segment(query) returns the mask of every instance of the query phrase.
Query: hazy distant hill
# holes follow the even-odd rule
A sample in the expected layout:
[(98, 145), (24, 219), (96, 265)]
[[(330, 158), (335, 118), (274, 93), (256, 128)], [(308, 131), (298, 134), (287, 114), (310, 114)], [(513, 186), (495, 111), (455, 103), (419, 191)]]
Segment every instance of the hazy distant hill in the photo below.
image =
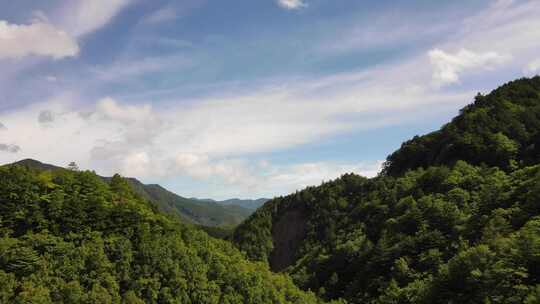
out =
[[(233, 226), (238, 224), (250, 215), (256, 208), (251, 208), (239, 206), (235, 204), (221, 204), (216, 202), (203, 200), (196, 200), (182, 197), (158, 185), (153, 184), (149, 185), (144, 184), (135, 178), (126, 178), (136, 192), (144, 198), (152, 202), (159, 210), (169, 214), (175, 214), (187, 222), (205, 226)], [(32, 159), (25, 159), (13, 164), (15, 164), (41, 171), (46, 171), (67, 170), (67, 169), (57, 166), (40, 162)], [(100, 177), (109, 182), (111, 177)]]
[(271, 199), (264, 198), (254, 199), (240, 199), (236, 198), (225, 200), (220, 201), (211, 199), (206, 199), (190, 198), (191, 200), (195, 200), (199, 202), (209, 202), (216, 203), (220, 205), (229, 206), (239, 206), (247, 209), (254, 210), (255, 210), (260, 207), (265, 203)]

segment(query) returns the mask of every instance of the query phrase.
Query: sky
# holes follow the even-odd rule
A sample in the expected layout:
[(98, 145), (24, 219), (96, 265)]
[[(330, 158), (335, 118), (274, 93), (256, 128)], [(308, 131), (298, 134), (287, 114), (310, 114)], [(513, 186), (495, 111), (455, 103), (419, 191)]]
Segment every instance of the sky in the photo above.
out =
[(30, 158), (63, 166), (74, 160), (82, 169), (94, 170), (101, 175), (120, 174), (137, 178), (146, 183), (158, 183), (183, 196), (215, 199), (272, 197), (285, 194), (353, 172), (370, 177), (377, 175), (385, 158), (409, 138), (436, 130), (451, 118), (479, 92), (485, 94), (510, 80), (540, 74), (540, 2), (535, 0), (478, 0), (456, 1), (402, 0), (384, 1), (348, 0), (42, 0), (0, 1), (0, 164)]

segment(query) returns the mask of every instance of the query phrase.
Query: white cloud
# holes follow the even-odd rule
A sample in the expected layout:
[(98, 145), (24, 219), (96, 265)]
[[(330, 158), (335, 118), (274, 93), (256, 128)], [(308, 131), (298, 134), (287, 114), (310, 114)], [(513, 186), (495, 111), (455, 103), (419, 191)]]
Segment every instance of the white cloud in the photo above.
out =
[(508, 59), (511, 55), (511, 61), (507, 60), (501, 65), (524, 66), (523, 64), (537, 57), (540, 44), (540, 2), (533, 0), (522, 0), (518, 1), (508, 0), (493, 1), (490, 6), (476, 14), (472, 15), (461, 23), (456, 25), (455, 34), (446, 38), (446, 42), (436, 47), (443, 50), (454, 49), (452, 50), (462, 49), (473, 50), (477, 54), (495, 53)]
[(73, 35), (78, 37), (95, 31), (106, 25), (123, 9), (133, 2), (131, 0), (75, 0), (70, 2), (63, 10), (61, 14), (62, 18), (61, 22), (64, 28), (70, 32)]
[(382, 167), (383, 161), (371, 161), (352, 164), (348, 164), (328, 162), (301, 163), (288, 166), (279, 166), (274, 168), (272, 173), (267, 176), (265, 182), (270, 184), (274, 187), (280, 189), (279, 193), (290, 193), (309, 186), (317, 185), (325, 181), (329, 181), (337, 178), (346, 173), (355, 173), (367, 177), (374, 177), (379, 173)]
[(299, 9), (303, 7), (305, 7), (308, 5), (302, 0), (277, 0), (277, 4), (282, 7), (290, 10)]
[(538, 74), (539, 72), (540, 74), (540, 58), (534, 60), (527, 64), (527, 65), (524, 71), (524, 74), (528, 76), (533, 76)]
[(128, 124), (142, 122), (152, 117), (153, 114), (151, 105), (134, 106), (126, 105), (120, 105), (117, 101), (110, 97), (106, 97), (101, 99), (97, 102), (96, 109), (96, 113), (100, 114), (105, 118), (114, 121)]
[(239, 161), (223, 160), (212, 161), (207, 155), (190, 153), (179, 153), (174, 160), (174, 173), (187, 175), (198, 179), (205, 180), (212, 178), (220, 178), (230, 184), (239, 184), (254, 185), (256, 177), (246, 168), (245, 164)]
[[(540, 44), (540, 33), (537, 29), (539, 5), (534, 2), (523, 2), (502, 8), (494, 6), (475, 16), (476, 27), (465, 24), (456, 25), (456, 36), (441, 38), (441, 43), (423, 49), (417, 55), (367, 69), (317, 78), (289, 79), (264, 87), (257, 87), (248, 82), (242, 92), (225, 91), (212, 98), (200, 98), (196, 100), (171, 99), (168, 103), (142, 104), (128, 104), (107, 98), (81, 106), (77, 98), (57, 100), (0, 114), (0, 118), (10, 129), (0, 132), (0, 141), (24, 147), (17, 157), (32, 157), (59, 164), (75, 160), (84, 168), (94, 168), (103, 174), (118, 172), (128, 175), (152, 178), (194, 177), (203, 180), (222, 179), (229, 193), (284, 193), (353, 171), (373, 176), (378, 170), (379, 163), (372, 166), (350, 163), (321, 162), (283, 166), (256, 159), (259, 154), (293, 148), (339, 134), (403, 123), (428, 117), (435, 111), (454, 111), (471, 100), (476, 92), (487, 87), (443, 89), (430, 85), (435, 67), (442, 85), (457, 81), (465, 82), (472, 72), (484, 75), (490, 68), (505, 69), (511, 54), (513, 64), (523, 67), (535, 62)], [(128, 61), (100, 69), (96, 73), (99, 80), (124, 78), (160, 70), (172, 65), (170, 59), (156, 60)], [(55, 119), (48, 128), (41, 128), (36, 118), (44, 110), (52, 111)], [(0, 162), (14, 161), (16, 156), (4, 152), (0, 157)], [(254, 192), (252, 180), (261, 187)], [(501, 74), (500, 79), (508, 80), (508, 74)], [(433, 56), (425, 56), (431, 48)]]
[(434, 49), (429, 52), (430, 61), (433, 66), (433, 80), (436, 85), (444, 85), (459, 82), (459, 78), (460, 74), (472, 70), (490, 70), (508, 61), (511, 57), (501, 55), (495, 52), (476, 53), (466, 49), (460, 49), (457, 53), (453, 54), (448, 53), (439, 49)]
[(30, 55), (45, 56), (51, 57), (57, 59), (76, 56), (79, 52), (79, 48), (77, 42), (65, 32), (43, 21), (35, 20), (30, 24), (21, 24), (23, 25), (12, 24), (0, 20), (0, 59), (13, 59), (25, 57)]
[[(393, 82), (401, 73), (388, 68), (371, 70), (368, 74), (378, 80), (366, 79), (365, 75), (347, 74), (309, 81), (294, 87), (273, 87), (256, 90), (253, 94), (196, 101), (178, 101), (167, 106), (153, 107), (149, 104), (129, 105), (108, 97), (82, 107), (75, 96), (67, 96), (0, 115), (0, 120), (11, 128), (0, 133), (0, 142), (10, 142), (24, 148), (18, 157), (30, 157), (57, 164), (75, 161), (83, 168), (96, 169), (99, 173), (108, 175), (118, 172), (127, 175), (145, 178), (170, 178), (176, 176), (187, 176), (203, 180), (221, 180), (239, 193), (246, 193), (258, 185), (262, 185), (258, 192), (267, 194), (278, 189), (302, 187), (313, 181), (327, 180), (347, 171), (363, 172), (360, 166), (337, 165), (317, 166), (312, 164), (293, 168), (277, 167), (262, 161), (263, 166), (245, 161), (245, 156), (291, 148), (337, 134), (397, 123), (416, 118), (423, 113), (417, 109), (419, 105), (438, 105), (438, 109), (465, 103), (473, 94), (440, 95), (428, 87), (415, 87), (404, 81)], [(17, 160), (11, 154), (0, 155), (0, 163)], [(36, 118), (41, 116), (47, 120), (47, 128), (43, 128)]]
[(449, 43), (462, 45), (466, 43), (468, 48), (478, 50), (488, 48), (499, 53), (506, 54), (513, 54), (515, 58), (519, 57), (514, 55), (518, 53), (527, 57), (532, 53), (536, 53), (540, 44), (540, 20), (538, 16), (540, 13), (540, 3), (535, 0), (522, 0), (518, 1), (510, 0), (500, 0), (492, 2), (492, 5), (467, 19), (461, 24), (459, 29), (451, 39)]
[(127, 176), (144, 177), (148, 174), (150, 169), (149, 166), (151, 166), (151, 160), (149, 156), (146, 152), (135, 152), (124, 156), (124, 158), (120, 160), (121, 172)]

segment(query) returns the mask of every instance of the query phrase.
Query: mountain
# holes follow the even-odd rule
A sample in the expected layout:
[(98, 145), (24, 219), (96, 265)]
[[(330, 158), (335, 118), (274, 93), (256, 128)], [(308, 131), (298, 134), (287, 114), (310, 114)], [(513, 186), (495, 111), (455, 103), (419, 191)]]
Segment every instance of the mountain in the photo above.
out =
[(212, 202), (208, 202), (198, 201), (182, 197), (175, 194), (158, 185), (144, 185), (144, 190), (147, 194), (152, 202), (155, 202), (159, 206), (160, 210), (171, 213), (177, 213), (183, 218), (196, 224), (207, 226), (234, 226), (240, 223), (247, 217), (252, 214), (252, 210), (238, 206), (233, 205), (229, 206), (225, 206)]
[(9, 165), (17, 165), (36, 170), (41, 171), (56, 171), (60, 170), (63, 171), (67, 171), (67, 169), (65, 168), (49, 164), (43, 163), (39, 161), (32, 159), (25, 159), (14, 163)]
[(205, 199), (191, 198), (191, 200), (194, 200), (202, 202), (208, 202), (215, 203), (220, 205), (229, 206), (237, 206), (248, 209), (253, 210), (255, 210), (260, 207), (265, 203), (271, 199), (264, 198), (256, 199), (240, 199), (236, 198), (225, 200), (219, 201), (211, 199)]
[[(94, 173), (50, 168), (43, 170), (30, 169), (27, 165), (0, 166), (0, 303), (253, 303), (280, 303), (311, 304), (322, 303), (313, 293), (300, 291), (287, 275), (271, 273), (266, 265), (247, 261), (242, 253), (227, 242), (212, 238), (202, 231), (157, 211), (154, 205), (136, 193), (127, 180), (115, 175), (108, 182)], [(24, 161), (33, 165), (37, 163)]]
[(459, 115), (439, 130), (424, 136), (417, 136), (402, 144), (401, 148), (388, 157), (385, 168), (385, 174), (396, 175), (403, 174), (407, 170), (438, 165), (450, 165), (461, 159), (475, 165), (485, 164), (508, 170), (518, 166), (536, 163), (540, 155), (540, 106), (538, 102), (540, 87), (540, 81), (539, 77), (529, 79), (522, 79), (508, 83), (495, 90), (486, 96), (477, 95), (474, 102), (462, 109)]
[[(235, 226), (241, 222), (251, 214), (254, 210), (234, 205), (228, 205), (190, 199), (179, 196), (158, 185), (147, 185), (134, 178), (126, 178), (131, 186), (141, 197), (150, 201), (161, 211), (178, 217), (187, 222), (204, 226)], [(13, 164), (41, 171), (67, 171), (67, 169), (61, 167), (43, 163), (32, 159), (26, 159)], [(100, 177), (109, 183), (112, 177)]]
[(370, 179), (349, 173), (333, 181), (269, 201), (235, 229), (232, 240), (252, 260), (268, 262), (272, 270), (289, 274), (301, 289), (315, 291), (324, 299), (344, 299), (352, 303), (540, 303), (540, 136), (540, 76), (529, 79), (520, 79), (504, 85), (485, 96), (478, 95), (473, 103), (461, 110), (460, 114), (438, 131), (411, 139), (389, 156), (382, 174)]

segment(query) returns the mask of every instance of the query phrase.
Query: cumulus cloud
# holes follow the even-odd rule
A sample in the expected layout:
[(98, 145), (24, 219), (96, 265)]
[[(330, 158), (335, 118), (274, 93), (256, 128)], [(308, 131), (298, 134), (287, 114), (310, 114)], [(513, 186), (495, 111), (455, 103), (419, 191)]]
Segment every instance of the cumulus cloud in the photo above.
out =
[(510, 59), (509, 56), (501, 55), (495, 52), (490, 52), (476, 53), (466, 49), (462, 49), (453, 54), (444, 51), (439, 49), (433, 49), (428, 53), (430, 61), (433, 66), (433, 80), (436, 85), (445, 85), (459, 82), (459, 78), (460, 74), (474, 69), (485, 70), (490, 70), (506, 62)]
[(174, 168), (177, 173), (185, 174), (192, 177), (204, 180), (217, 177), (222, 179), (229, 184), (252, 184), (256, 182), (254, 175), (252, 175), (242, 162), (237, 161), (225, 160), (212, 161), (207, 155), (190, 153), (179, 153), (174, 160), (175, 167)]
[[(171, 178), (177, 176), (186, 176), (203, 180), (221, 180), (243, 194), (257, 185), (263, 185), (260, 193), (267, 193), (286, 184), (288, 188), (333, 177), (335, 172), (360, 170), (360, 167), (337, 165), (331, 168), (322, 166), (308, 165), (289, 170), (263, 162), (264, 167), (245, 160), (247, 156), (291, 148), (337, 134), (399, 123), (422, 115), (417, 106), (424, 104), (437, 104), (439, 109), (444, 109), (445, 105), (454, 108), (456, 103), (466, 103), (473, 94), (440, 95), (428, 87), (415, 87), (404, 81), (393, 82), (401, 72), (385, 69), (369, 71), (369, 75), (381, 80), (374, 83), (363, 75), (343, 75), (308, 81), (297, 87), (270, 87), (250, 94), (200, 100), (196, 102), (182, 101), (156, 107), (149, 104), (129, 104), (107, 97), (83, 106), (72, 97), (37, 104), (6, 113), (0, 113), (0, 120), (11, 127), (1, 139), (19, 144), (25, 148), (24, 156), (54, 163), (65, 163), (66, 159), (75, 161), (83, 168), (91, 168), (106, 176), (118, 172), (126, 175), (147, 178)], [(43, 128), (38, 120), (28, 118), (41, 116), (47, 122), (52, 115), (55, 123)], [(0, 162), (9, 162), (15, 160), (8, 155), (2, 155)], [(302, 182), (300, 175), (311, 176)]]
[(89, 151), (90, 161), (95, 162), (102, 167), (118, 171), (124, 174), (140, 176), (161, 176), (165, 174), (165, 160), (159, 154), (154, 146), (155, 139), (163, 132), (164, 124), (160, 116), (152, 109), (151, 105), (142, 105), (138, 106), (122, 104), (110, 97), (106, 97), (97, 102), (93, 111), (87, 116), (83, 118), (89, 126), (91, 134), (92, 126), (98, 125), (105, 130), (110, 130), (109, 136), (95, 139)]
[(8, 144), (4, 144), (0, 143), (0, 152), (17, 153), (20, 151), (21, 151), (21, 149), (18, 145)]
[(0, 20), (0, 59), (13, 59), (25, 57), (31, 55), (51, 57), (57, 59), (76, 56), (79, 52), (79, 47), (76, 41), (66, 32), (42, 20), (37, 19), (28, 24), (11, 24), (6, 21)]
[(122, 168), (123, 173), (129, 176), (134, 176), (143, 177), (147, 176), (149, 172), (153, 172), (151, 168), (148, 167), (152, 165), (149, 155), (145, 152), (135, 152), (124, 156), (120, 161)]
[(307, 4), (302, 0), (277, 0), (277, 4), (282, 7), (289, 10), (299, 9), (305, 7), (307, 7)]
[(129, 124), (144, 121), (152, 117), (152, 108), (150, 104), (145, 104), (140, 106), (132, 105), (123, 105), (119, 104), (116, 100), (110, 97), (106, 97), (101, 99), (97, 102), (96, 109), (96, 113), (101, 115), (107, 119), (124, 123)]
[(69, 2), (62, 12), (62, 24), (71, 34), (78, 37), (95, 31), (106, 25), (113, 20), (114, 17), (130, 4), (134, 1), (131, 0), (75, 0)]

